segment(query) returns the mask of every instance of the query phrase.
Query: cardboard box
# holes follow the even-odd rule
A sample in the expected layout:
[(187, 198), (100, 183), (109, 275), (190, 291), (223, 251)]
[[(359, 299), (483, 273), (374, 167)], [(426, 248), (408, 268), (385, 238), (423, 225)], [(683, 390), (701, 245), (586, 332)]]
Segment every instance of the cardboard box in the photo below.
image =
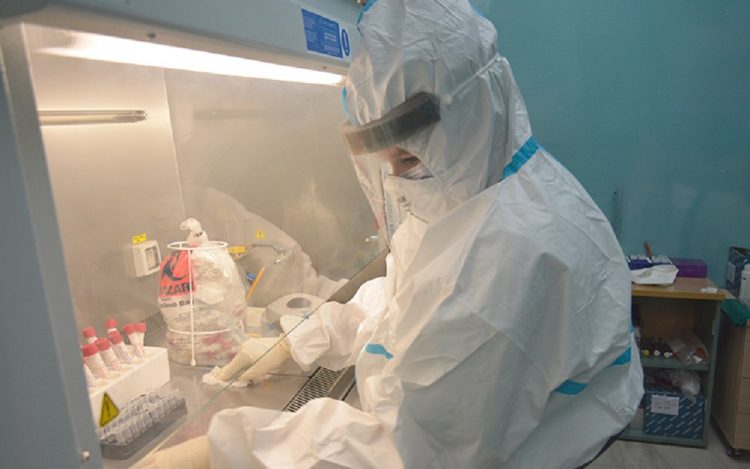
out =
[(703, 437), (704, 407), (705, 403), (703, 395), (699, 395), (693, 400), (688, 399), (684, 394), (670, 388), (652, 387), (647, 387), (644, 396), (644, 416), (643, 431), (648, 434), (681, 438), (699, 439)]
[(727, 267), (726, 272), (726, 281), (725, 288), (731, 292), (736, 297), (738, 296), (740, 287), (742, 271), (745, 265), (750, 262), (750, 249), (739, 247), (730, 247), (729, 250)]

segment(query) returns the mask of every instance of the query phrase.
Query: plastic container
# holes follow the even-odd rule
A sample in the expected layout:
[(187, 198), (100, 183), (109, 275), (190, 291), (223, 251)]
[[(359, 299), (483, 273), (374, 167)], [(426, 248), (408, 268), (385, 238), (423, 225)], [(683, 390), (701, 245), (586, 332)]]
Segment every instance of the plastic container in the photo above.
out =
[(105, 338), (101, 338), (96, 341), (95, 344), (98, 349), (103, 360), (109, 370), (118, 372), (123, 370), (123, 368), (110, 344), (109, 340)]
[(86, 364), (96, 378), (107, 380), (110, 376), (107, 366), (100, 355), (97, 345), (90, 343), (82, 347), (82, 353)]
[(126, 364), (130, 364), (133, 362), (133, 358), (125, 346), (123, 339), (120, 333), (116, 331), (112, 332), (109, 332), (108, 337), (114, 351), (121, 363)]
[(92, 327), (90, 326), (85, 328), (81, 331), (84, 338), (87, 343), (92, 344), (98, 339), (96, 335), (96, 330)]

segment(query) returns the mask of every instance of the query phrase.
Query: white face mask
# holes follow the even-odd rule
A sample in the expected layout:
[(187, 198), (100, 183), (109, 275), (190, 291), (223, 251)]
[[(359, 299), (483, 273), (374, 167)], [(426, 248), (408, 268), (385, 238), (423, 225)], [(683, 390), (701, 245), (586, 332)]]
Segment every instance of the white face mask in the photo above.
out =
[(415, 180), (420, 180), (432, 177), (432, 173), (428, 170), (424, 164), (420, 163), (419, 164), (403, 172), (398, 176), (406, 179)]
[(452, 207), (448, 198), (436, 178), (432, 177), (416, 180), (393, 176), (386, 176), (383, 183), (386, 217), (389, 238), (391, 238), (401, 223), (410, 214), (414, 216), (423, 222), (430, 223), (449, 211)]

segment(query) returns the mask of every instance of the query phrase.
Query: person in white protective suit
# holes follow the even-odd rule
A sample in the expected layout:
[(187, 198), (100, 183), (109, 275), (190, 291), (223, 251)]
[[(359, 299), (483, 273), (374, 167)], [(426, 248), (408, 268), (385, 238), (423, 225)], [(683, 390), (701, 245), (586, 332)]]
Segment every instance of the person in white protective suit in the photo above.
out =
[(498, 54), (495, 27), (473, 10), (467, 0), (382, 0), (366, 4), (358, 26), (363, 38), (348, 73), (344, 99), (352, 122), (343, 129), (360, 182), (379, 221), (391, 237), (387, 277), (366, 282), (352, 301), (344, 305), (328, 302), (309, 320), (281, 319), (288, 336), (266, 354), (268, 344), (250, 340), (223, 373), (228, 376), (255, 362), (242, 377), (254, 378), (274, 368), (290, 355), (304, 370), (320, 365), (335, 369), (355, 364), (362, 410), (332, 399), (314, 399), (294, 414), (246, 407), (226, 410), (214, 415), (207, 437), (164, 452), (162, 461), (177, 461), (176, 453), (197, 455), (215, 467), (494, 468), (574, 468), (588, 463), (631, 420), (642, 398), (642, 370), (631, 330), (629, 273), (621, 250), (606, 218), (574, 177), (533, 139), (527, 112), (507, 60)]
[[(296, 240), (273, 223), (258, 214), (251, 212), (235, 198), (212, 187), (186, 186), (183, 191), (187, 210), (211, 229), (212, 235), (233, 245), (248, 246), (248, 254), (235, 261), (244, 271), (258, 273), (262, 267), (266, 267), (263, 280), (254, 291), (252, 298), (254, 306), (267, 306), (285, 295), (304, 293), (326, 298), (333, 294), (344, 284), (346, 280), (333, 280), (319, 273), (315, 268), (310, 257)], [(259, 232), (263, 233), (263, 241), (259, 240), (255, 235)]]

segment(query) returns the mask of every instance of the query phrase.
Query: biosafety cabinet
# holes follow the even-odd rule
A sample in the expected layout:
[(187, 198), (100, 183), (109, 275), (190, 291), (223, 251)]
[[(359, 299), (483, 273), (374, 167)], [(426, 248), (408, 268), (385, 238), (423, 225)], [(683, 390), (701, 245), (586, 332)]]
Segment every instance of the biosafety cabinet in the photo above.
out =
[[(259, 384), (244, 386), (205, 382), (204, 374), (228, 361), (246, 336), (277, 337), (280, 317), (291, 314), (305, 321), (324, 300), (346, 300), (363, 280), (378, 273), (383, 245), (338, 131), (345, 118), (340, 102), (342, 80), (359, 36), (355, 23), (360, 7), (354, 0), (197, 1), (169, 0), (28, 0), (0, 2), (0, 41), (2, 65), (0, 101), (0, 203), (0, 330), (3, 361), (2, 435), (4, 467), (129, 467), (154, 450), (205, 433), (211, 415), (220, 409), (244, 405), (278, 409), (302, 406), (310, 382), (343, 399), (352, 383), (346, 374), (320, 369), (304, 373), (291, 360)], [(159, 411), (129, 430), (142, 443), (102, 455), (101, 446), (116, 419), (138, 413), (130, 404), (145, 394), (143, 406), (160, 405)], [(83, 362), (114, 352), (120, 369), (109, 369), (107, 376), (85, 376)], [(105, 338), (109, 345), (94, 342), (92, 335)]]

